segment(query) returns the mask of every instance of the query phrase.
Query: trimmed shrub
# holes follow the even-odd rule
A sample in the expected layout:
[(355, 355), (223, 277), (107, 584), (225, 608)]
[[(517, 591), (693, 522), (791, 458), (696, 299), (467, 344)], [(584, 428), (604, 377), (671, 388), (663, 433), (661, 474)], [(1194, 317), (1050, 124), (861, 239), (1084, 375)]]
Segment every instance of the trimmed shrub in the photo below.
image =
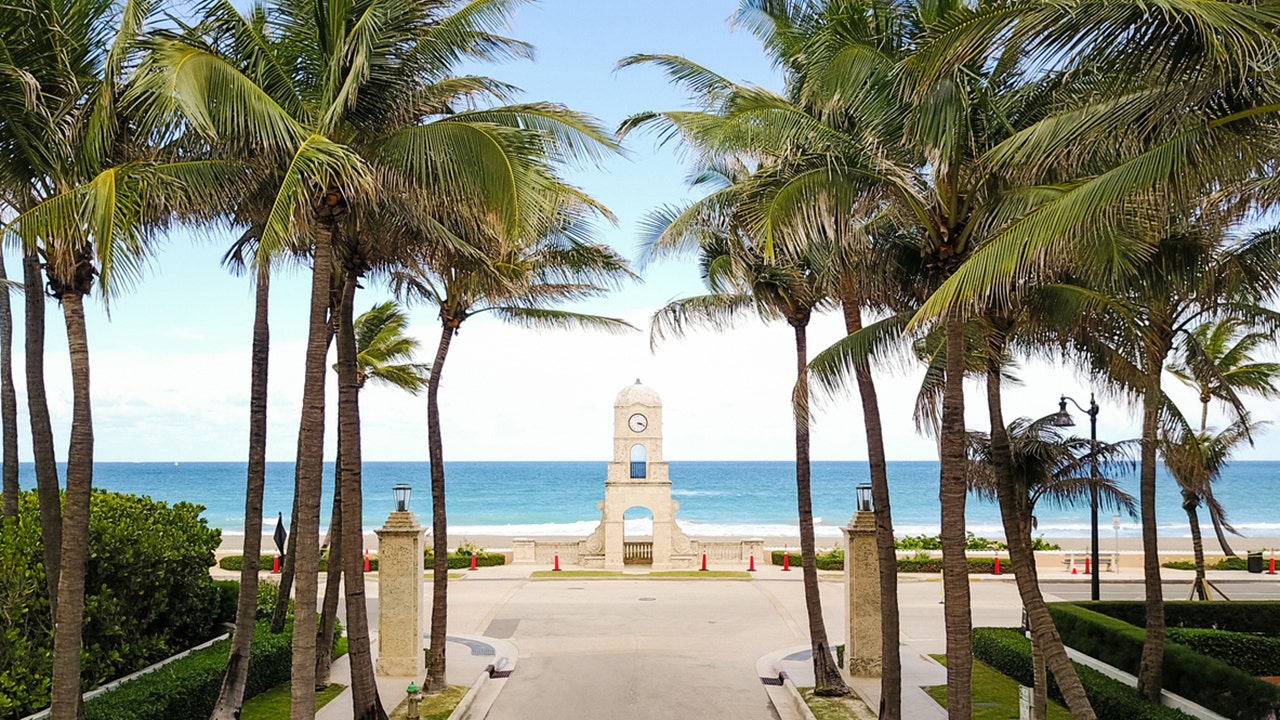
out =
[[(230, 555), (219, 559), (218, 564), (219, 568), (229, 571), (241, 571), (243, 568), (243, 555)], [(272, 569), (273, 560), (277, 556), (273, 554), (264, 554), (260, 556), (260, 571), (268, 571)]]
[[(1225, 557), (1212, 564), (1206, 563), (1206, 570), (1247, 571), (1247, 559), (1238, 557)], [(1180, 570), (1196, 570), (1194, 560), (1173, 560), (1162, 563), (1162, 567)]]
[[(506, 559), (505, 555), (501, 553), (487, 553), (482, 550), (475, 550), (477, 567), (488, 567), (505, 565)], [(464, 569), (470, 567), (471, 553), (465, 553), (453, 552), (448, 555), (448, 568), (453, 569)], [(434, 554), (431, 548), (424, 550), (424, 570), (432, 570), (434, 566)]]
[[(925, 555), (915, 557), (898, 559), (898, 571), (906, 573), (941, 573), (943, 569), (943, 559)], [(844, 566), (844, 552), (839, 549), (833, 549), (827, 552), (815, 554), (816, 567), (820, 570), (842, 570)], [(992, 574), (994, 570), (994, 558), (968, 558), (969, 572), (973, 574)], [(798, 569), (801, 565), (801, 552), (785, 552), (781, 550), (774, 550), (771, 554), (771, 563), (776, 566), (782, 566), (784, 554), (790, 556), (789, 565)], [(1011, 572), (1008, 558), (1000, 558), (1002, 571)]]
[[(1166, 642), (1164, 655), (1163, 686), (1170, 691), (1235, 720), (1256, 720), (1267, 717), (1280, 710), (1280, 688), (1265, 682), (1223, 662), (1201, 654), (1175, 642)], [(1056, 603), (1049, 606), (1054, 622), (1067, 645), (1131, 674), (1137, 674), (1145, 635), (1144, 630), (1121, 620), (1069, 603)]]
[[(844, 552), (836, 547), (826, 552), (815, 552), (815, 562), (818, 570), (842, 570), (844, 566)], [(801, 567), (802, 557), (801, 552), (787, 552), (779, 550), (774, 550), (771, 555), (772, 565), (783, 566), (783, 555), (789, 555), (789, 565), (797, 568)]]
[[(228, 659), (229, 641), (223, 640), (118, 687), (85, 703), (86, 720), (168, 720), (172, 718), (191, 718), (208, 717), (216, 703)], [(251, 647), (249, 672), (245, 694), (246, 700), (288, 680), (291, 672), (291, 626), (278, 635), (269, 632), (269, 623), (260, 622), (255, 629)]]
[[(899, 558), (898, 563), (898, 571), (906, 573), (943, 573), (943, 562), (942, 558), (919, 559), (915, 558)], [(968, 558), (969, 574), (994, 574), (994, 558)], [(1013, 572), (1008, 558), (1000, 558), (1002, 572)]]
[(1252, 634), (1210, 629), (1184, 628), (1169, 628), (1167, 634), (1168, 640), (1188, 647), (1201, 654), (1224, 662), (1252, 676), (1280, 676), (1280, 638), (1260, 636)]
[[(1280, 601), (1242, 601), (1220, 602), (1177, 601), (1165, 603), (1166, 623), (1168, 627), (1206, 628), (1272, 636), (1280, 635)], [(1101, 601), (1097, 602), (1077, 602), (1073, 604), (1123, 621), (1139, 627), (1145, 627), (1145, 603), (1141, 601)]]
[[(1189, 716), (1177, 710), (1150, 703), (1138, 695), (1135, 689), (1076, 662), (1076, 670), (1092, 707), (1099, 720), (1190, 720)], [(981, 627), (973, 630), (973, 654), (975, 658), (989, 665), (1023, 685), (1032, 686), (1034, 681), (1030, 642), (1018, 629)], [(1047, 692), (1055, 701), (1064, 702), (1061, 692), (1050, 673)]]
[(216, 580), (212, 583), (217, 594), (217, 614), (214, 621), (219, 624), (234, 623), (238, 604), (240, 585), (238, 581), (224, 580)]
[[(171, 505), (144, 497), (94, 490), (90, 500), (90, 509), (81, 685), (86, 689), (137, 670), (214, 637), (226, 616), (225, 599), (209, 575), (221, 534), (199, 518), (202, 507), (184, 502)], [(5, 523), (0, 532), (0, 639), (0, 718), (20, 717), (48, 704), (52, 635), (40, 537), (38, 500), (34, 489), (21, 495), (19, 521)]]

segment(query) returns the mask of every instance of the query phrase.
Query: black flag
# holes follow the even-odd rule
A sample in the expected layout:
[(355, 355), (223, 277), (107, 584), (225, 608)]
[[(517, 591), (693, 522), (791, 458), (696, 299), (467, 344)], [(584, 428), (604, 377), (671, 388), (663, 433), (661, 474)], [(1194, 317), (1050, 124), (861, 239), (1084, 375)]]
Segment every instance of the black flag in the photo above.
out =
[(278, 549), (279, 554), (283, 556), (287, 537), (287, 533), (284, 527), (282, 513), (278, 513), (278, 519), (276, 528), (274, 532), (274, 541)]

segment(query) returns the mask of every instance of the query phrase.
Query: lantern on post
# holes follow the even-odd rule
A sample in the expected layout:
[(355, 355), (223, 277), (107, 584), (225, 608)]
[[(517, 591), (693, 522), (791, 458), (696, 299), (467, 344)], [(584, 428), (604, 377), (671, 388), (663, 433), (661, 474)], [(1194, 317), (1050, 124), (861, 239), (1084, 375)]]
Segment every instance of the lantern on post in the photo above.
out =
[(397, 483), (393, 488), (396, 512), (408, 512), (411, 492), (411, 486), (406, 483)]
[(860, 512), (873, 512), (872, 487), (869, 483), (861, 483), (856, 486), (857, 510)]

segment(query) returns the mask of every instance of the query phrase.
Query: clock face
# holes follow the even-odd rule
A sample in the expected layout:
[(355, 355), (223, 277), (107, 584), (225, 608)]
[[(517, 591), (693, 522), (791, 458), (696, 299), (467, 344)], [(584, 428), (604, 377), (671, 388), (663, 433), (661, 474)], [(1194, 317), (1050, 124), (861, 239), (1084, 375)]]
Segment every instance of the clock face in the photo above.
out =
[(630, 416), (628, 423), (629, 428), (634, 432), (638, 433), (644, 431), (647, 427), (648, 422), (646, 417), (643, 414), (637, 413)]

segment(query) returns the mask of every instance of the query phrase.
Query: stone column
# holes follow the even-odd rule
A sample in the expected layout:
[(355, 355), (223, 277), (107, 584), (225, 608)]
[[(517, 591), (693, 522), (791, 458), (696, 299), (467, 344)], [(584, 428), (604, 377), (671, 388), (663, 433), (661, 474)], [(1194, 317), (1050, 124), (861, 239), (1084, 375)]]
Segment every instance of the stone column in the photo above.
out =
[(841, 528), (846, 540), (844, 572), (846, 592), (846, 623), (847, 631), (845, 653), (846, 669), (850, 677), (880, 677), (882, 664), (882, 637), (879, 569), (874, 512), (858, 511), (847, 527)]
[(425, 530), (418, 522), (414, 514), (407, 512), (392, 512), (383, 527), (374, 531), (379, 537), (379, 648), (376, 670), (378, 675), (393, 677), (420, 677), (426, 672), (422, 637), (425, 624), (423, 620), (424, 556), (423, 542)]
[(513, 560), (512, 564), (534, 564), (536, 561), (536, 541), (531, 539), (523, 538), (515, 538), (513, 541)]

